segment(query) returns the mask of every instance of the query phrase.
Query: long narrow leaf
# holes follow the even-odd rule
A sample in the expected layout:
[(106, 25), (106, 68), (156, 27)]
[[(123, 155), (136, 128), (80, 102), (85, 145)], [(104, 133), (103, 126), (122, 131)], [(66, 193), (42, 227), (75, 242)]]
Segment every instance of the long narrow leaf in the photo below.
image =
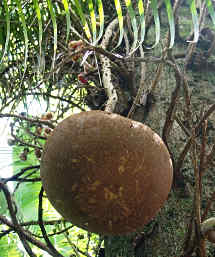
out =
[(137, 25), (136, 16), (134, 10), (132, 6), (131, 0), (125, 0), (126, 8), (127, 6), (129, 16), (131, 21), (133, 32), (134, 40), (133, 44), (131, 48), (131, 52), (134, 52), (132, 51), (136, 48), (138, 41), (138, 29)]
[(25, 44), (25, 54), (24, 63), (24, 67), (23, 78), (27, 67), (28, 51), (28, 39), (27, 28), (25, 20), (25, 18), (22, 8), (21, 2), (20, 0), (16, 0), (16, 5), (17, 3), (19, 17), (21, 21), (23, 29)]
[(52, 67), (54, 70), (56, 56), (57, 44), (57, 28), (56, 17), (55, 12), (53, 7), (52, 2), (51, 0), (47, 0), (47, 2), (49, 10), (51, 17), (52, 22), (54, 31), (54, 51), (52, 63)]
[(82, 25), (83, 25), (83, 28), (87, 37), (90, 41), (91, 38), (91, 35), (89, 27), (87, 21), (83, 12), (82, 7), (79, 0), (74, 0), (75, 2), (75, 3), (79, 17), (80, 17)]
[(144, 40), (145, 36), (145, 19), (144, 12), (144, 8), (142, 0), (139, 0), (138, 3), (138, 9), (140, 17), (141, 31), (140, 40), (140, 44), (142, 44)]
[(194, 29), (194, 38), (192, 42), (195, 43), (198, 41), (199, 35), (199, 25), (198, 16), (195, 3), (195, 0), (190, 0), (190, 8), (192, 16), (192, 18)]
[(165, 0), (165, 2), (168, 18), (170, 29), (170, 43), (169, 48), (172, 48), (174, 44), (175, 36), (175, 28), (174, 19), (172, 7), (171, 2), (170, 0)]
[(88, 6), (91, 20), (91, 24), (93, 37), (93, 42), (97, 41), (96, 40), (97, 29), (96, 28), (96, 17), (94, 7), (93, 2), (92, 0), (88, 0)]
[(67, 0), (62, 0), (64, 7), (66, 15), (67, 29), (66, 35), (67, 34), (66, 38), (66, 42), (68, 42), (70, 30), (71, 28), (71, 22), (69, 9), (69, 5)]
[(139, 23), (141, 28), (140, 35), (140, 39), (138, 44), (130, 53), (130, 55), (136, 51), (140, 46), (143, 42), (145, 37), (145, 23), (144, 8), (142, 0), (138, 0), (138, 5), (139, 17), (140, 15), (139, 19)]
[(5, 18), (6, 16), (6, 24), (7, 30), (6, 41), (4, 47), (4, 51), (2, 57), (0, 61), (0, 65), (1, 64), (3, 60), (5, 55), (7, 52), (9, 42), (10, 34), (10, 20), (9, 9), (7, 4), (7, 0), (4, 0), (4, 7), (6, 15)]
[(156, 36), (155, 43), (151, 48), (153, 48), (159, 43), (160, 37), (160, 21), (158, 11), (158, 5), (157, 0), (151, 0), (152, 11), (153, 13), (155, 25), (155, 32)]
[(215, 26), (215, 11), (213, 7), (212, 1), (210, 0), (206, 0), (206, 2), (208, 10), (209, 13), (213, 23)]
[(97, 6), (99, 17), (100, 29), (98, 37), (95, 43), (93, 44), (96, 44), (101, 38), (103, 34), (104, 28), (104, 12), (103, 7), (102, 0), (96, 0)]
[(120, 34), (118, 42), (116, 47), (115, 48), (119, 47), (122, 41), (123, 37), (124, 30), (123, 25), (123, 18), (121, 5), (119, 0), (114, 0), (115, 5), (117, 13), (119, 25)]
[(38, 0), (33, 0), (33, 2), (36, 13), (39, 27), (39, 43), (40, 55), (41, 57), (42, 49), (42, 33), (43, 35), (42, 26), (42, 21), (41, 14), (39, 6)]

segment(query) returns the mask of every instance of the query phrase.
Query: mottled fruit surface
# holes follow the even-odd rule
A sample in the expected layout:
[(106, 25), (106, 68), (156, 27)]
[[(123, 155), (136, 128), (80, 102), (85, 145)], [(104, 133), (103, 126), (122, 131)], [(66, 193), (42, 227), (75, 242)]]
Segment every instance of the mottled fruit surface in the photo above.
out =
[(160, 137), (148, 127), (138, 122), (123, 117), (118, 115), (101, 111), (90, 111), (73, 115), (60, 122), (48, 139), (43, 152), (41, 163), (41, 176), (43, 185), (46, 193), (51, 203), (60, 214), (72, 223), (89, 231), (102, 234), (124, 234), (135, 231), (142, 228), (146, 224), (155, 216), (164, 203), (170, 190), (172, 182), (172, 163), (166, 147)]

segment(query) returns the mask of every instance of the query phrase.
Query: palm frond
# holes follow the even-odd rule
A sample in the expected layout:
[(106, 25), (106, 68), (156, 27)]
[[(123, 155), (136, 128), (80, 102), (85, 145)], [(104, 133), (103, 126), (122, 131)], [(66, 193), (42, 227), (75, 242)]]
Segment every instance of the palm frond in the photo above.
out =
[[(46, 38), (45, 34), (48, 26), (50, 28), (48, 21), (49, 17), (52, 25), (52, 32), (49, 30), (49, 36), (53, 32), (53, 48), (52, 69), (54, 69), (57, 54), (58, 40), (59, 20), (66, 19), (65, 34), (65, 42), (67, 43), (72, 33), (75, 31), (77, 36), (86, 39), (90, 44), (94, 45), (98, 44), (103, 35), (105, 22), (104, 1), (100, 0), (91, 1), (77, 0), (72, 1), (68, 0), (56, 1), (48, 0), (42, 3), (38, 0), (30, 0), (27, 4), (22, 0), (17, 0), (13, 2), (3, 0), (4, 25), (5, 37), (3, 37), (3, 51), (0, 62), (1, 64), (9, 50), (9, 44), (12, 43), (12, 49), (16, 49), (14, 47), (15, 36), (19, 42), (18, 47), (24, 49), (24, 69), (22, 72), (24, 75), (27, 65), (28, 57), (32, 41), (38, 40), (39, 55), (41, 60), (46, 44)], [(130, 0), (112, 0), (112, 5), (115, 10), (118, 21), (119, 32), (118, 37), (118, 41), (113, 51), (120, 46), (122, 42), (124, 33), (126, 29), (125, 14), (129, 17), (131, 23), (131, 27), (133, 35), (133, 41), (131, 44), (130, 54), (134, 52), (140, 45), (144, 43), (146, 34), (146, 16), (151, 16), (154, 20), (154, 42), (151, 48), (155, 47), (159, 43), (161, 38), (160, 12), (158, 8), (158, 0), (150, 0), (149, 7), (146, 11), (144, 8), (145, 1), (139, 0), (135, 3)], [(170, 35), (169, 48), (173, 47), (175, 38), (175, 29), (173, 8), (171, 0), (164, 0), (164, 6), (167, 13)], [(199, 37), (199, 18), (196, 5), (195, 0), (188, 0), (189, 11), (192, 16), (193, 29), (194, 33), (194, 37), (192, 42), (197, 42)], [(202, 3), (206, 3), (207, 9), (213, 23), (215, 26), (215, 14), (214, 5), (212, 0), (202, 0)], [(19, 21), (16, 26), (20, 30), (14, 31), (15, 14), (14, 10), (17, 10)], [(36, 19), (37, 26), (34, 30), (30, 24), (35, 24), (34, 19)], [(79, 26), (79, 31), (74, 22), (74, 16)], [(113, 19), (114, 14), (110, 15)]]

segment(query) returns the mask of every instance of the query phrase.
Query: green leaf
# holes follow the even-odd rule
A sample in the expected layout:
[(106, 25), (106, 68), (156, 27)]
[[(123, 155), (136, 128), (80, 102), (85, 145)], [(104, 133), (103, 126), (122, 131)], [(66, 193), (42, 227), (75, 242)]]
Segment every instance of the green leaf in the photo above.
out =
[(99, 35), (96, 41), (95, 43), (94, 41), (94, 45), (100, 40), (103, 34), (104, 28), (104, 12), (103, 7), (102, 0), (96, 0), (98, 10), (99, 16), (99, 20), (100, 28)]
[(41, 187), (41, 183), (40, 182), (34, 183), (36, 182), (32, 183), (21, 183), (19, 186), (18, 190), (16, 190), (14, 195), (16, 202), (18, 206), (18, 213), (19, 217), (26, 221), (28, 220), (37, 219), (38, 199), (38, 195)]
[(24, 36), (25, 44), (25, 52), (24, 67), (23, 78), (25, 73), (27, 67), (28, 51), (28, 37), (27, 28), (25, 20), (25, 16), (23, 12), (23, 8), (22, 7), (21, 2), (20, 0), (16, 0), (16, 2), (18, 9), (18, 13), (22, 24)]
[(206, 2), (208, 10), (209, 13), (213, 23), (215, 26), (215, 11), (213, 7), (212, 1), (210, 0), (206, 0)]
[(0, 215), (5, 215), (7, 211), (7, 203), (3, 192), (1, 190), (0, 193)]
[[(38, 196), (41, 187), (41, 183), (39, 182), (22, 182), (24, 183), (19, 183), (18, 187), (13, 194), (15, 202), (17, 203), (18, 211), (18, 216), (23, 219), (23, 221), (28, 220), (37, 219)], [(13, 158), (13, 174), (17, 174), (19, 172), (24, 168), (33, 166), (38, 164), (38, 161), (35, 156), (34, 151), (30, 152), (26, 161), (21, 161), (19, 157), (20, 153), (23, 151), (24, 147), (16, 146), (13, 149), (12, 160)], [(28, 176), (28, 178), (32, 178), (39, 177), (39, 170), (37, 169), (30, 169), (24, 173), (21, 177), (25, 177), (27, 174), (31, 174), (31, 172), (35, 171), (35, 173), (30, 176)], [(16, 183), (14, 183), (14, 188), (16, 185)]]
[[(2, 237), (0, 240), (0, 249), (1, 257), (19, 257), (24, 256), (21, 253), (20, 249), (18, 249), (18, 240), (17, 236), (13, 235), (9, 235)], [(1, 229), (1, 224), (0, 227)]]
[(4, 0), (4, 7), (6, 15), (6, 22), (7, 32), (6, 41), (4, 47), (4, 51), (2, 57), (0, 61), (0, 65), (1, 64), (3, 60), (5, 55), (7, 52), (9, 42), (10, 34), (10, 20), (9, 9), (7, 4), (7, 0)]
[(117, 13), (119, 25), (120, 34), (119, 39), (117, 45), (114, 49), (115, 49), (120, 46), (121, 42), (122, 42), (124, 30), (123, 25), (123, 18), (121, 5), (119, 0), (114, 0), (115, 5)]
[(55, 12), (53, 7), (52, 2), (51, 0), (47, 0), (47, 2), (49, 10), (51, 17), (52, 22), (54, 31), (54, 51), (52, 63), (52, 69), (54, 69), (56, 56), (57, 44), (57, 28), (56, 17)]
[(138, 0), (138, 9), (140, 17), (141, 30), (140, 43), (141, 45), (144, 40), (145, 36), (145, 19), (144, 12), (144, 8), (142, 0)]
[(134, 41), (132, 46), (131, 48), (131, 52), (133, 52), (137, 45), (138, 41), (138, 30), (136, 18), (135, 16), (136, 16), (133, 8), (131, 2), (131, 0), (125, 0), (125, 3), (128, 10), (128, 14), (129, 14), (133, 30)]
[(79, 0), (73, 0), (75, 1), (75, 5), (77, 9), (78, 15), (80, 16), (81, 22), (83, 26), (83, 28), (87, 37), (90, 41), (91, 37), (91, 35), (89, 27), (87, 21), (83, 12), (81, 4)]
[(155, 43), (151, 48), (153, 48), (159, 43), (160, 37), (160, 21), (158, 11), (158, 5), (157, 0), (151, 0), (152, 10), (153, 15), (155, 24), (155, 32), (156, 36)]
[(139, 19), (139, 23), (141, 27), (140, 36), (140, 38), (139, 43), (137, 47), (133, 49), (134, 50), (130, 52), (130, 56), (133, 52), (135, 52), (138, 47), (143, 43), (145, 36), (145, 23), (144, 8), (142, 0), (138, 0), (138, 7), (139, 17), (140, 15)]
[(96, 17), (94, 7), (93, 2), (92, 0), (88, 0), (88, 6), (91, 20), (91, 24), (93, 37), (93, 42), (97, 41), (96, 40), (96, 35), (97, 31), (96, 26)]
[(175, 34), (175, 28), (174, 19), (173, 12), (171, 4), (171, 1), (169, 0), (165, 0), (165, 2), (168, 18), (170, 29), (170, 43), (169, 48), (172, 48), (174, 44)]
[(41, 57), (42, 51), (42, 46), (41, 48), (42, 42), (42, 32), (43, 34), (42, 27), (42, 21), (41, 14), (39, 6), (38, 0), (33, 0), (33, 2), (36, 13), (39, 27), (39, 43), (40, 55)]
[(190, 0), (190, 10), (192, 15), (192, 19), (194, 27), (194, 38), (192, 42), (195, 43), (198, 41), (199, 35), (199, 25), (198, 16), (195, 3), (195, 0)]
[(66, 43), (67, 41), (68, 43), (70, 28), (71, 30), (71, 22), (69, 8), (68, 1), (66, 0), (62, 0), (64, 7), (66, 15), (67, 29)]

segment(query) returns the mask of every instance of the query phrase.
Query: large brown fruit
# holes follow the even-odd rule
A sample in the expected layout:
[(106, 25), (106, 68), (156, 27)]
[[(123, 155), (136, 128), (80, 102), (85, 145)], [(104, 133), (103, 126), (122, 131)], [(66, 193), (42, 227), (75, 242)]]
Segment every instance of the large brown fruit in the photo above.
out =
[(50, 201), (59, 213), (74, 224), (89, 231), (102, 234), (123, 234), (135, 231), (141, 228), (154, 217), (166, 199), (170, 190), (172, 182), (172, 164), (168, 151), (160, 137), (149, 128), (141, 123), (122, 117), (116, 114), (112, 114), (100, 111), (90, 111), (72, 115), (61, 122), (53, 131), (53, 135), (48, 138), (41, 161), (41, 176), (44, 188)]

